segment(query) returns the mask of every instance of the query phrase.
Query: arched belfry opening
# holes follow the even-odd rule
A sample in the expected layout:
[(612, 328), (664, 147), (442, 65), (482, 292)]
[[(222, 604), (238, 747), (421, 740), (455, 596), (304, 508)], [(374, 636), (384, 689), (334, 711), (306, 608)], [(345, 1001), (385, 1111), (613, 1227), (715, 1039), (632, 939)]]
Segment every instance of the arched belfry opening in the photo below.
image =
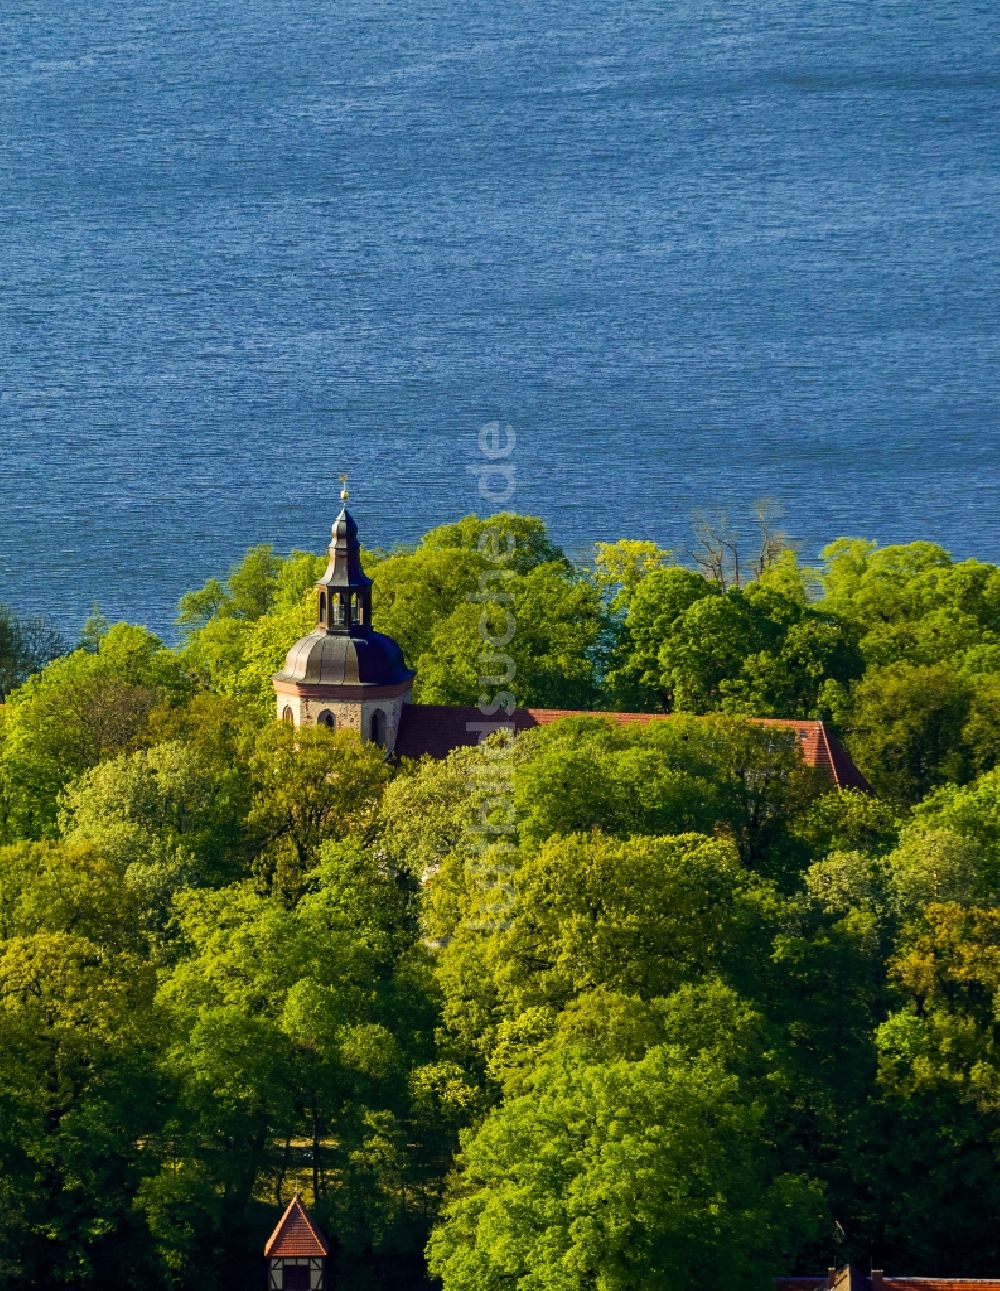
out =
[[(396, 641), (374, 630), (372, 611), (372, 582), (363, 569), (357, 524), (347, 508), (346, 476), (341, 478), (345, 486), (341, 492), (342, 508), (332, 526), (328, 565), (317, 585), (318, 622), (313, 632), (294, 644), (288, 653), (283, 670), (272, 679), (278, 699), (278, 717), (285, 721), (285, 711), (292, 707), (295, 725), (320, 725), (351, 730), (391, 752), (404, 704), (410, 700), (413, 676)], [(299, 701), (294, 706), (289, 702), (292, 695)]]

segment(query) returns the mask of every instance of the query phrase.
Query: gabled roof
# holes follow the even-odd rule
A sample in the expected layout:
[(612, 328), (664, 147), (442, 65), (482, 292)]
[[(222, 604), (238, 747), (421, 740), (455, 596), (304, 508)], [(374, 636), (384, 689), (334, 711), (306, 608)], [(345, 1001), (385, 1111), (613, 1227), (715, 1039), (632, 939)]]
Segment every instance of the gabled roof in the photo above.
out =
[[(405, 704), (394, 750), (398, 757), (417, 758), (426, 755), (441, 759), (456, 748), (476, 746), (490, 729), (509, 724), (517, 733), (570, 717), (597, 717), (622, 725), (647, 725), (653, 721), (670, 720), (668, 714), (522, 708), (514, 710), (508, 721), (501, 714), (494, 718), (485, 717), (478, 708), (415, 704)], [(804, 763), (826, 771), (836, 786), (870, 792), (872, 788), (854, 765), (845, 748), (821, 721), (771, 718), (748, 718), (753, 723), (795, 730), (799, 735)]]
[(1000, 1291), (1000, 1279), (931, 1278), (915, 1277), (894, 1277), (884, 1276), (882, 1285), (885, 1291)]
[[(983, 1279), (892, 1276), (884, 1274), (879, 1282), (875, 1282), (867, 1275), (863, 1275), (860, 1280), (865, 1289), (879, 1287), (884, 1291), (1000, 1291), (1000, 1279)], [(828, 1277), (810, 1277), (806, 1278), (780, 1278), (774, 1283), (778, 1291), (825, 1291), (829, 1286)]]
[(300, 1196), (297, 1192), (289, 1204), (264, 1248), (264, 1255), (268, 1258), (321, 1257), (330, 1254), (327, 1240), (313, 1222), (301, 1201)]

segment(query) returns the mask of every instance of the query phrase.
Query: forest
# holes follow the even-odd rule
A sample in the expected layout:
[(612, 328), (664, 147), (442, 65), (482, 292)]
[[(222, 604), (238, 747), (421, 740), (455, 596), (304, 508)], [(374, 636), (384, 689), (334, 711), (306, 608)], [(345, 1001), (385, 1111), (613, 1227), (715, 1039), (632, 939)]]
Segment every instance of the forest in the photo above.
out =
[[(223, 1291), (264, 1286), (263, 1244), (296, 1187), (332, 1243), (331, 1285), (353, 1291), (425, 1286), (460, 1291), (717, 1291), (854, 1261), (931, 1275), (1000, 1276), (1000, 568), (920, 542), (891, 546), (842, 537), (808, 567), (767, 527), (751, 554), (709, 525), (686, 561), (645, 541), (599, 542), (585, 561), (570, 561), (537, 518), (508, 514), (439, 526), (412, 547), (366, 552), (377, 629), (397, 639), (416, 674), (416, 703), (486, 704), (480, 627), (485, 534), (503, 533), (517, 705), (594, 711), (434, 760), (395, 762), (349, 733), (279, 725), (271, 681), (291, 643), (313, 628), (322, 556), (255, 546), (235, 569), (182, 597), (174, 646), (139, 625), (91, 617), (74, 647), (46, 624), (0, 610), (0, 1289), (54, 1287)], [(801, 760), (794, 735), (745, 721), (767, 715), (828, 721), (875, 791), (841, 792)], [(670, 721), (619, 727), (602, 710), (670, 712)]]

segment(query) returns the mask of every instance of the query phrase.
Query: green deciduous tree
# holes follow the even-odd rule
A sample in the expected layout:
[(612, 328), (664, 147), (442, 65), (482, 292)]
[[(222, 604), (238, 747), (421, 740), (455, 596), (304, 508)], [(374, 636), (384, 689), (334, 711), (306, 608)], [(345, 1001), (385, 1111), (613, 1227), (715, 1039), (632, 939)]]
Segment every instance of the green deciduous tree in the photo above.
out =
[(141, 743), (152, 710), (163, 703), (180, 702), (190, 691), (189, 683), (176, 657), (145, 629), (118, 623), (103, 636), (96, 654), (81, 649), (51, 663), (10, 697), (4, 724), (4, 736), (0, 752), (0, 808), (6, 823), (0, 822), (0, 835), (31, 837), (55, 830), (58, 794), (69, 781), (104, 758)]
[(0, 1120), (0, 1172), (13, 1203), (0, 1228), (0, 1286), (125, 1286), (148, 1265), (129, 1201), (145, 1171), (140, 1141), (149, 1130), (156, 1089), (152, 1055), (152, 974), (137, 956), (111, 951), (78, 931), (41, 931), (7, 938), (0, 947), (0, 1086), (5, 1114)]
[(221, 768), (206, 761), (188, 745), (175, 741), (106, 760), (67, 786), (61, 798), (60, 829), (66, 839), (92, 842), (116, 861), (126, 884), (143, 896), (151, 918), (168, 907), (171, 894), (179, 886), (219, 883), (236, 877), (247, 859), (243, 822), (249, 808), (248, 778), (239, 764)]
[[(165, 1065), (178, 1090), (170, 1136), (190, 1186), (176, 1192), (173, 1160), (165, 1155), (159, 1178), (142, 1195), (165, 1258), (183, 1275), (217, 1223), (231, 1244), (245, 1238), (251, 1196), (262, 1186), (271, 1197), (289, 1176), (309, 1177), (318, 1215), (335, 1238), (341, 1262), (376, 1249), (413, 1247), (426, 1223), (427, 1154), (435, 1161), (440, 1142), (423, 1147), (418, 1135), (427, 1119), (410, 1104), (410, 1075), (434, 1056), (430, 1041), (434, 1013), (425, 990), (424, 953), (417, 942), (416, 885), (386, 867), (374, 853), (354, 841), (321, 847), (294, 906), (244, 884), (215, 892), (190, 891), (177, 897), (178, 918), (191, 952), (171, 970), (161, 989), (161, 1001), (174, 1026)], [(177, 1210), (193, 1212), (188, 1231), (178, 1225)], [(308, 1141), (308, 1157), (291, 1140)], [(206, 1191), (202, 1171), (213, 1181)]]
[(947, 663), (919, 664), (901, 662), (870, 669), (852, 688), (849, 747), (856, 762), (880, 795), (902, 805), (913, 804), (938, 786), (950, 781), (965, 782), (972, 768), (961, 736), (969, 715), (970, 687)]
[[(917, 1252), (913, 1257), (975, 1276), (986, 1276), (1000, 1256), (1000, 1244), (991, 1228), (980, 1220), (999, 1200), (997, 1146), (1000, 1141), (1000, 1071), (996, 1051), (996, 1020), (1000, 986), (1000, 910), (947, 901), (927, 904), (891, 962), (891, 974), (899, 995), (897, 1006), (877, 1029), (882, 1123), (889, 1169), (874, 1188), (873, 1204), (888, 1241), (896, 1250)], [(912, 1187), (899, 1187), (903, 1177), (911, 1177)]]
[[(680, 1030), (635, 1060), (590, 1061), (567, 1049), (542, 1063), (529, 1079), (527, 1090), (490, 1114), (480, 1128), (465, 1139), (449, 1202), (429, 1248), (430, 1263), (448, 1291), (483, 1291), (504, 1287), (573, 1291), (595, 1286), (622, 1289), (716, 1288), (729, 1284), (769, 1287), (772, 1269), (818, 1229), (823, 1211), (821, 1188), (807, 1177), (785, 1174), (773, 1154), (761, 1085), (725, 1060), (741, 1043), (719, 1044), (718, 1013), (710, 1049)], [(731, 1038), (735, 1016), (731, 1006), (724, 1010)]]
[(545, 523), (540, 518), (503, 512), (484, 518), (470, 514), (457, 522), (440, 526), (426, 533), (420, 543), (421, 548), (475, 551), (492, 565), (501, 565), (523, 575), (540, 565), (555, 563), (568, 565), (564, 552), (550, 539)]
[(421, 701), (429, 703), (475, 704), (502, 714), (520, 706), (590, 709), (597, 700), (595, 672), (597, 651), (604, 623), (598, 595), (592, 584), (571, 574), (562, 564), (547, 564), (491, 584), (477, 600), (465, 600), (435, 627), (424, 652), (415, 659)]
[(326, 839), (341, 839), (350, 834), (367, 835), (374, 827), (380, 797), (390, 773), (383, 751), (375, 745), (363, 744), (353, 731), (331, 732), (322, 727), (295, 729), (275, 722), (257, 734), (248, 761), (254, 792), (247, 824), (256, 840), (260, 872), (290, 896), (297, 894), (303, 873), (315, 863), (319, 847)]

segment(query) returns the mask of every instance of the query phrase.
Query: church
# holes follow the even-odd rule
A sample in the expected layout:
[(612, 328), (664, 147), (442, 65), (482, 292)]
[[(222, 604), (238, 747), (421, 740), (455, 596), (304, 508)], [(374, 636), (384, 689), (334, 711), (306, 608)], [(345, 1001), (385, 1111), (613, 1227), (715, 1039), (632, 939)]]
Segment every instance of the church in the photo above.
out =
[[(316, 587), (317, 627), (290, 648), (282, 671), (273, 678), (279, 720), (293, 725), (355, 730), (363, 741), (378, 744), (393, 758), (446, 757), (454, 748), (476, 745), (487, 733), (504, 727), (516, 733), (567, 717), (589, 715), (565, 710), (518, 708), (502, 719), (487, 719), (477, 707), (418, 705), (411, 700), (415, 674), (407, 666), (398, 643), (375, 630), (372, 619), (372, 582), (362, 567), (357, 523), (347, 509), (347, 489), (341, 495), (344, 504), (332, 527), (328, 567)], [(841, 743), (822, 721), (764, 718), (749, 720), (796, 731), (804, 763), (824, 771), (838, 788), (872, 791)], [(595, 715), (620, 724), (642, 724), (669, 719), (667, 714), (604, 712)]]

